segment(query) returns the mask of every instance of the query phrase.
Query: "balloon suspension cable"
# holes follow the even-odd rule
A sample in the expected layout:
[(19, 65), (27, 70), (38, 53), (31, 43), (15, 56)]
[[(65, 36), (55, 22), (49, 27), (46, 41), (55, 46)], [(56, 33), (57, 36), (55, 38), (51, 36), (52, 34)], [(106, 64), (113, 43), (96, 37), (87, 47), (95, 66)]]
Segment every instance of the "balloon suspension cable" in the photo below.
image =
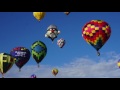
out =
[(100, 52), (98, 51), (97, 50), (97, 55), (100, 56)]
[(4, 74), (2, 74), (2, 78), (4, 78)]
[(51, 39), (52, 41), (53, 44), (54, 39)]
[(40, 67), (39, 63), (38, 65), (38, 69)]
[(21, 72), (21, 69), (19, 69), (19, 72)]

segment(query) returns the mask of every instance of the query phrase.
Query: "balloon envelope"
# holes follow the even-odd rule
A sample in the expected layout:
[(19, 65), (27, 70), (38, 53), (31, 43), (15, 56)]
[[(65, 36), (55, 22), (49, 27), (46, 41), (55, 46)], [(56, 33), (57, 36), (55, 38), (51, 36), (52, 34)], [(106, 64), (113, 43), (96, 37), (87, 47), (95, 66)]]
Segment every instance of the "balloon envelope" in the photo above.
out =
[(37, 78), (35, 74), (33, 74), (32, 73), (31, 78)]
[(69, 15), (71, 13), (69, 12), (63, 12), (67, 15)]
[(45, 12), (33, 12), (33, 16), (39, 21), (44, 18), (45, 14)]
[(28, 49), (24, 47), (16, 47), (12, 49), (10, 53), (12, 56), (16, 58), (16, 63), (15, 61), (16, 66), (20, 69), (29, 61), (31, 54), (29, 50), (30, 49)]
[(15, 62), (16, 58), (12, 57), (10, 54), (6, 53), (0, 53), (0, 71), (2, 74), (4, 78), (4, 74), (11, 69), (11, 68)]
[(47, 48), (45, 44), (41, 41), (35, 41), (31, 46), (31, 52), (32, 56), (34, 59), (38, 64), (43, 60), (47, 53)]
[(58, 40), (57, 41), (57, 45), (61, 48), (63, 48), (64, 44), (65, 46), (66, 41), (62, 38)]
[(120, 69), (120, 58), (117, 63), (117, 65)]
[(57, 68), (53, 68), (52, 71), (52, 73), (55, 77), (58, 73), (58, 69)]
[(60, 33), (60, 32), (57, 27), (56, 25), (50, 25), (47, 29), (47, 31), (45, 35), (45, 37), (49, 38), (53, 41), (56, 37), (57, 39), (57, 37)]
[(102, 46), (106, 43), (109, 38), (111, 34), (111, 29), (108, 23), (102, 20), (91, 20), (91, 21), (85, 24), (82, 30), (82, 36), (86, 42), (92, 46), (93, 46), (98, 52), (100, 48), (101, 49)]

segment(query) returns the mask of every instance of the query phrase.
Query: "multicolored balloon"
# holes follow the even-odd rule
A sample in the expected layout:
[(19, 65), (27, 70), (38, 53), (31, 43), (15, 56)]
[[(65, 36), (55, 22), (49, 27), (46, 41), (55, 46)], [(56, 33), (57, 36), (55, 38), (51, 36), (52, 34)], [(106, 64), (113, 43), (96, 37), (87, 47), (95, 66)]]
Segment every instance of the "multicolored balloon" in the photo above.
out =
[(43, 19), (46, 13), (44, 12), (33, 12), (33, 16), (39, 21)]
[(39, 68), (39, 63), (43, 60), (47, 53), (47, 48), (45, 44), (41, 41), (35, 41), (31, 46), (31, 52), (32, 56), (35, 60), (37, 63)]
[(16, 58), (12, 57), (10, 54), (6, 53), (0, 53), (0, 71), (2, 74), (3, 79), (4, 78), (4, 74), (11, 69), (11, 68), (15, 62), (16, 60)]
[(47, 29), (47, 34), (46, 32), (45, 37), (49, 38), (53, 41), (56, 37), (57, 39), (57, 37), (60, 33), (60, 32), (57, 27), (56, 25), (50, 25)]
[(10, 55), (11, 55), (17, 59), (15, 63), (16, 65), (19, 69), (20, 72), (21, 70), (21, 68), (29, 61), (31, 54), (29, 50), (30, 49), (28, 49), (24, 47), (16, 47), (12, 49), (10, 53)]
[(57, 45), (61, 48), (63, 48), (64, 44), (65, 46), (66, 41), (62, 38), (58, 40), (57, 41)]
[(34, 73), (33, 75), (32, 73), (31, 78), (37, 78), (37, 77)]
[(86, 42), (95, 48), (99, 57), (100, 54), (99, 51), (99, 48), (100, 50), (105, 43), (106, 43), (109, 38), (111, 34), (111, 28), (108, 23), (102, 20), (91, 20), (91, 21), (84, 25), (83, 29), (82, 30), (82, 36)]
[(58, 69), (57, 68), (53, 68), (52, 71), (52, 73), (55, 77), (58, 73)]

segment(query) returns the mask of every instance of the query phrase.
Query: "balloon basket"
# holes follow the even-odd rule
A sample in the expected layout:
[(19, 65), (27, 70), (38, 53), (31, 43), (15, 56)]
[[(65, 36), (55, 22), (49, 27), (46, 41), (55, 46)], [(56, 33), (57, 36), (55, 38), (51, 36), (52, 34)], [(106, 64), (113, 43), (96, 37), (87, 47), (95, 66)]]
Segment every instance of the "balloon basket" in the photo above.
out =
[(97, 55), (100, 56), (100, 52), (97, 52)]
[(4, 75), (2, 73), (2, 78), (4, 78)]
[(40, 67), (39, 63), (38, 65), (38, 69)]

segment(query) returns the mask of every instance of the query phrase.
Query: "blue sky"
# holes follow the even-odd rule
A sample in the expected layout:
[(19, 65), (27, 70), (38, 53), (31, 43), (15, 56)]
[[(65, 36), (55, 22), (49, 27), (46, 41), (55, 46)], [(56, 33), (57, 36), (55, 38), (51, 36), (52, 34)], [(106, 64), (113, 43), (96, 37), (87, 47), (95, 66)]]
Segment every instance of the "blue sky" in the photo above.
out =
[[(71, 68), (68, 68), (68, 70), (66, 66), (70, 67), (71, 63), (75, 64), (74, 68), (75, 67), (80, 66), (79, 68), (83, 70), (84, 68), (77, 63), (77, 66), (75, 62), (79, 62), (80, 63), (86, 59), (86, 65), (89, 65), (89, 62), (92, 62), (97, 63), (94, 68), (102, 66), (104, 61), (105, 65), (107, 63), (111, 65), (111, 59), (113, 62), (113, 66), (115, 66), (113, 72), (118, 69), (116, 65), (117, 61), (120, 57), (119, 56), (120, 48), (119, 50), (120, 42), (119, 37), (120, 29), (119, 31), (120, 17), (120, 12), (71, 12), (68, 16), (66, 15), (62, 12), (46, 12), (45, 16), (40, 22), (36, 20), (33, 16), (32, 12), (0, 12), (0, 29), (1, 33), (0, 38), (1, 42), (0, 47), (0, 52), (10, 53), (10, 50), (15, 47), (19, 46), (23, 46), (29, 49), (33, 42), (39, 40), (45, 43), (47, 47), (48, 51), (46, 56), (40, 64), (42, 66), (39, 68), (37, 68), (37, 64), (33, 58), (31, 57), (27, 64), (25, 64), (21, 70), (22, 70), (18, 76), (18, 73), (15, 77), (19, 78), (28, 77), (32, 74), (35, 73), (39, 78), (39, 75), (45, 77), (45, 71), (49, 71), (53, 68), (51, 67), (56, 67), (59, 69), (64, 68), (66, 69), (70, 72)], [(112, 32), (111, 36), (104, 46), (100, 49), (101, 56), (97, 56), (95, 49), (91, 46), (87, 44), (85, 40), (82, 37), (82, 28), (85, 24), (91, 20), (97, 20), (95, 19), (103, 20), (107, 22), (111, 27)], [(61, 32), (58, 36), (59, 37), (54, 40), (54, 43), (49, 39), (45, 37), (46, 30), (49, 25), (52, 25), (50, 24), (55, 24)], [(62, 49), (57, 46), (57, 40), (61, 38), (65, 38), (66, 42), (65, 46)], [(12, 77), (12, 72), (19, 69), (15, 66), (14, 66), (5, 74), (7, 78), (8, 77)], [(77, 76), (70, 74), (72, 76), (60, 76), (61, 72), (59, 72), (58, 76), (61, 77), (82, 77), (82, 73), (78, 76)], [(90, 76), (91, 77), (96, 77), (94, 76), (104, 77), (104, 74), (103, 72), (103, 76), (98, 76), (98, 73)], [(29, 65), (33, 65), (30, 67), (34, 67), (34, 70), (37, 70), (34, 73), (32, 69), (31, 71)], [(29, 67), (28, 69), (29, 73), (25, 75), (25, 70)], [(111, 76), (105, 74), (105, 77), (115, 77), (115, 75)], [(47, 77), (52, 77), (51, 73), (50, 76), (46, 76)], [(119, 76), (120, 77), (119, 73), (115, 73)], [(101, 61), (102, 61), (102, 65), (101, 66)], [(87, 70), (86, 73), (84, 72), (87, 75)], [(106, 72), (108, 72), (107, 69)]]

